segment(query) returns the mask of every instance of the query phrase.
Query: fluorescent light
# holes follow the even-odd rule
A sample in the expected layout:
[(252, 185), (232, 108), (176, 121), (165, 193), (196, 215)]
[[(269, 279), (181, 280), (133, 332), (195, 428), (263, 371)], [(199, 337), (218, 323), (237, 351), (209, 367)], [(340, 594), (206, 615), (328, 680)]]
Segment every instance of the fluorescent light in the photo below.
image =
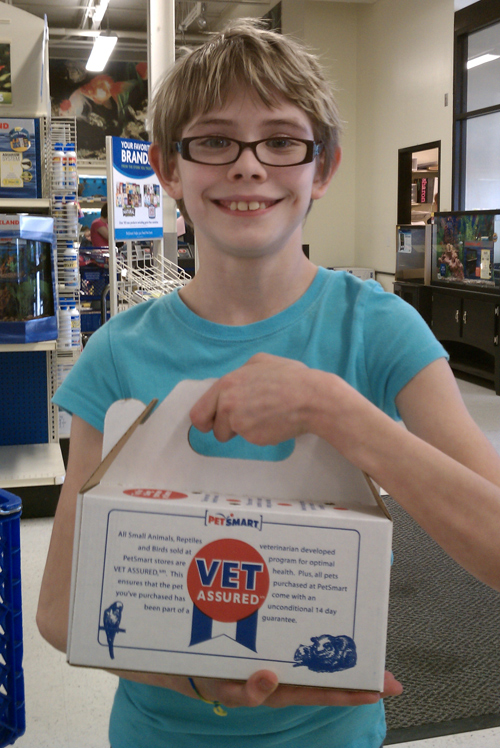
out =
[(197, 19), (202, 16), (203, 10), (203, 6), (202, 2), (196, 2), (193, 8), (189, 12), (183, 20), (179, 23), (178, 28), (181, 32), (186, 31), (189, 26)]
[(472, 68), (486, 63), (494, 60), (499, 59), (500, 55), (494, 55), (487, 53), (467, 61), (467, 70)]
[(94, 11), (92, 18), (92, 24), (93, 28), (97, 28), (100, 24), (106, 11), (109, 4), (109, 0), (100, 0), (99, 4), (95, 6)]
[(104, 70), (106, 64), (119, 38), (115, 36), (99, 35), (96, 39), (85, 68), (90, 71), (97, 72)]

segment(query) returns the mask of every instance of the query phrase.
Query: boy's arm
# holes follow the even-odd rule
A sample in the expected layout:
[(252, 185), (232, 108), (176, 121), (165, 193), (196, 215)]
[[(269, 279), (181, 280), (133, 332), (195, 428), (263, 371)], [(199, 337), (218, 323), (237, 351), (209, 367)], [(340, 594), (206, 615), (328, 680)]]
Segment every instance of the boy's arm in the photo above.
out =
[(102, 444), (102, 434), (77, 416), (73, 416), (72, 420), (70, 446), (66, 476), (60, 495), (54, 520), (49, 550), (43, 577), (37, 612), (37, 625), (43, 637), (56, 648), (65, 653), (66, 647), (74, 530), (77, 496), (79, 491), (101, 462)]
[[(67, 474), (58, 503), (46, 565), (43, 577), (37, 615), (37, 622), (41, 635), (58, 650), (66, 652), (74, 530), (77, 496), (80, 489), (100, 464), (102, 449), (102, 434), (77, 416), (73, 416)], [(218, 700), (226, 706), (256, 706), (265, 702), (270, 706), (287, 706), (293, 704), (303, 704), (351, 706), (378, 701), (381, 695), (367, 692), (347, 692), (324, 689), (301, 688), (279, 685), (275, 674), (270, 671), (257, 671), (245, 682), (234, 682), (211, 679), (196, 679), (196, 686), (207, 699)], [(139, 683), (169, 688), (191, 697), (197, 697), (187, 678), (182, 676), (171, 676), (159, 673), (143, 673), (110, 670), (115, 674)], [(385, 695), (395, 695), (401, 692), (401, 685), (388, 673), (386, 677)]]
[(460, 564), (482, 581), (500, 591), (500, 458), (469, 415), (464, 405), (449, 366), (444, 359), (436, 360), (420, 372), (401, 390), (396, 401), (408, 430), (403, 428), (336, 375), (308, 368), (302, 363), (259, 353), (242, 367), (217, 381), (192, 409), (191, 417), (195, 426), (203, 431), (213, 428), (215, 436), (224, 442), (237, 433), (255, 444), (274, 444), (304, 433), (314, 433), (328, 441), (355, 465), (367, 473), (380, 485)]
[[(77, 497), (80, 489), (100, 464), (102, 452), (102, 434), (96, 429), (80, 418), (74, 415), (72, 421), (70, 447), (66, 477), (61, 492), (55, 516), (49, 550), (43, 577), (37, 612), (37, 625), (42, 636), (53, 646), (62, 652), (66, 652), (74, 531)], [(185, 678), (173, 678), (159, 674), (119, 673), (125, 677), (144, 683), (175, 688), (175, 681), (185, 681), (178, 690), (184, 691), (189, 694), (190, 687)]]

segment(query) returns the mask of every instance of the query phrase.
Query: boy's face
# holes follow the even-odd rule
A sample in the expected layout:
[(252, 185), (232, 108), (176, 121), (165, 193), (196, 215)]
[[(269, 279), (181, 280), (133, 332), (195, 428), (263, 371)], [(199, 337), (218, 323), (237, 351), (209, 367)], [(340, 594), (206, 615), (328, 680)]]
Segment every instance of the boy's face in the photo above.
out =
[[(321, 176), (319, 157), (310, 163), (285, 167), (268, 166), (260, 163), (250, 149), (244, 149), (235, 163), (224, 165), (208, 165), (191, 162), (176, 156), (168, 176), (159, 168), (153, 145), (151, 160), (168, 194), (175, 199), (183, 199), (195, 229), (199, 249), (209, 248), (240, 257), (255, 257), (281, 250), (289, 246), (301, 247), (302, 225), (312, 199), (317, 199), (324, 194), (338, 162), (326, 180)], [(182, 137), (212, 136), (225, 137), (250, 142), (265, 138), (286, 137), (314, 140), (312, 123), (302, 110), (283, 98), (277, 97), (275, 106), (270, 109), (254, 94), (244, 89), (230, 98), (225, 106), (195, 117), (183, 130)]]

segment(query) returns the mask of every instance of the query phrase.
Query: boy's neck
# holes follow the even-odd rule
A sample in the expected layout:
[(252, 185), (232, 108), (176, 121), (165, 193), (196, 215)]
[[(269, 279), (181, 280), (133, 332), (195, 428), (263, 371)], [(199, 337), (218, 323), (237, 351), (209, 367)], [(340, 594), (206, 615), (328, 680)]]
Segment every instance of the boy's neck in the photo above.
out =
[(266, 319), (288, 308), (304, 294), (316, 275), (317, 267), (307, 259), (301, 249), (293, 257), (283, 258), (276, 256), (244, 260), (226, 257), (220, 268), (217, 262), (203, 262), (195, 277), (180, 293), (183, 302), (195, 313), (205, 319), (219, 324), (232, 325), (245, 325)]

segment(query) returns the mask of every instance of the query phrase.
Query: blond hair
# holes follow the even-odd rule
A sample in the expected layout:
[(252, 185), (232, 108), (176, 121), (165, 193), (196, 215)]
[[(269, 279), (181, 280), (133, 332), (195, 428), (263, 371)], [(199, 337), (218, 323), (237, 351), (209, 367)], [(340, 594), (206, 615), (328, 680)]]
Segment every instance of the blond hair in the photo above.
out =
[[(341, 123), (331, 85), (327, 81), (318, 59), (294, 39), (269, 30), (260, 22), (253, 19), (243, 19), (232, 23), (200, 47), (186, 54), (170, 69), (157, 89), (152, 105), (152, 140), (159, 145), (165, 170), (175, 150), (174, 143), (182, 138), (182, 129), (197, 116), (223, 106), (237, 85), (250, 87), (256, 92), (265, 105), (271, 108), (276, 104), (276, 92), (304, 111), (310, 117), (315, 141), (323, 144), (322, 168), (325, 176), (329, 173), (339, 141)], [(179, 207), (189, 220), (181, 200)]]

